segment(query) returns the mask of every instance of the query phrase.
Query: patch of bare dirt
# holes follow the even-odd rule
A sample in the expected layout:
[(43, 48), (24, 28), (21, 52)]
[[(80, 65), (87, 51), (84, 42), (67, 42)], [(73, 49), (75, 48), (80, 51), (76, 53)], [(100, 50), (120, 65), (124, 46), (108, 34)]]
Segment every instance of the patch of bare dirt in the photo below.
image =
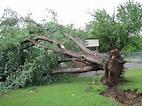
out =
[(138, 93), (135, 91), (129, 91), (131, 90), (123, 91), (116, 88), (110, 88), (103, 93), (101, 94), (104, 96), (111, 97), (115, 99), (115, 100), (119, 102), (124, 106), (133, 106), (137, 104), (137, 106), (142, 106), (142, 93)]

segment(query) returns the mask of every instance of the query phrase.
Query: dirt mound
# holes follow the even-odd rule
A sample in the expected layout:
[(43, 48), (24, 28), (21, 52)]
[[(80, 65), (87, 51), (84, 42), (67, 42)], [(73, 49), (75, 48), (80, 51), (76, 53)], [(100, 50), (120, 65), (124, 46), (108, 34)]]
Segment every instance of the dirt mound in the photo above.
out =
[(136, 91), (138, 90), (134, 91), (129, 91), (131, 90), (123, 91), (116, 88), (111, 88), (102, 93), (103, 96), (111, 97), (118, 101), (118, 102), (122, 103), (123, 106), (132, 106), (137, 104), (138, 106), (142, 106), (142, 93), (138, 93)]

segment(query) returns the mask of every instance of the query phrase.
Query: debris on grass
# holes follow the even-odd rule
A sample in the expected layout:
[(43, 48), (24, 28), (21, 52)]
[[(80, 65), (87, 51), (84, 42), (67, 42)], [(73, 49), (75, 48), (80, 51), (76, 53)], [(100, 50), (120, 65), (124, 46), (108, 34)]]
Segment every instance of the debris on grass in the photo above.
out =
[(137, 91), (125, 90), (121, 90), (117, 88), (110, 88), (108, 89), (104, 92), (101, 94), (104, 96), (111, 97), (115, 99), (115, 100), (119, 102), (124, 106), (132, 106), (136, 105), (140, 106), (138, 105), (142, 104), (142, 93), (138, 93)]

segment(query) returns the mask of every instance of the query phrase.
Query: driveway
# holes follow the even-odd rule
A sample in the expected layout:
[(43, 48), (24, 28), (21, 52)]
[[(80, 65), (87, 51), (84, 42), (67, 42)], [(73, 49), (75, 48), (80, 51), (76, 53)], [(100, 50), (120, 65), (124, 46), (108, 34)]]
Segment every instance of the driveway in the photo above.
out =
[[(133, 69), (137, 69), (141, 68), (142, 70), (142, 62), (129, 62), (125, 64), (126, 69), (129, 70)], [(96, 72), (95, 71), (91, 71), (91, 72), (82, 73), (78, 76), (80, 77), (84, 77), (95, 76)], [(97, 72), (99, 74), (103, 74), (105, 72), (101, 70)]]
[(125, 66), (128, 70), (133, 69), (135, 69), (142, 68), (142, 62), (129, 62), (125, 64)]

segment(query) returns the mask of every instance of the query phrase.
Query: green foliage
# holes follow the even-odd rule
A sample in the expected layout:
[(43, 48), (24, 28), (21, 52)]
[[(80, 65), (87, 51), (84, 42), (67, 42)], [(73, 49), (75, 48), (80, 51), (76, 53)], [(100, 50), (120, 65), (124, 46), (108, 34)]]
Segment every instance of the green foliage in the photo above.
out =
[(129, 39), (134, 41), (130, 43), (132, 44), (130, 44), (123, 49), (125, 49), (124, 53), (126, 53), (126, 54), (130, 52), (135, 52), (142, 51), (142, 45), (141, 41), (142, 43), (142, 39), (141, 35), (137, 37), (131, 37), (131, 39)]
[(119, 6), (118, 7), (117, 20), (123, 23), (129, 28), (126, 29), (130, 32), (128, 33), (136, 33), (140, 31), (142, 26), (142, 4), (136, 1), (136, 2), (132, 0), (129, 0), (129, 1)]
[(50, 45), (49, 43), (42, 41), (38, 44), (34, 46), (29, 46), (29, 45), (25, 43), (25, 44), (21, 43), (24, 39), (33, 38), (34, 38), (40, 35), (44, 35), (51, 39), (57, 40), (62, 42), (64, 38), (65, 44), (65, 46), (69, 49), (76, 51), (80, 50), (68, 39), (63, 35), (71, 33), (80, 36), (84, 35), (84, 31), (77, 30), (70, 26), (66, 26), (60, 25), (56, 22), (58, 21), (44, 22), (43, 24), (35, 22), (29, 15), (26, 17), (19, 17), (17, 13), (14, 11), (10, 9), (5, 9), (4, 12), (3, 16), (0, 20), (0, 84), (1, 90), (2, 88), (5, 93), (4, 89), (9, 89), (27, 87), (27, 86), (36, 85), (48, 84), (55, 81), (62, 80), (65, 78), (63, 77), (69, 77), (66, 75), (52, 75), (51, 77), (50, 72), (54, 70), (53, 69), (57, 68), (59, 59), (62, 60), (60, 59), (66, 58), (57, 53), (54, 53), (52, 50), (56, 49), (58, 47), (55, 45)]
[(137, 37), (138, 33), (141, 31), (142, 23), (142, 4), (133, 1), (129, 1), (119, 6), (118, 5), (117, 14), (114, 13), (113, 16), (111, 16), (104, 10), (98, 10), (93, 13), (94, 19), (95, 20), (90, 23), (90, 32), (93, 37), (96, 37), (100, 39), (100, 47), (101, 51), (107, 51), (114, 48), (118, 48), (120, 50), (124, 49), (124, 48), (129, 46), (132, 42), (133, 44), (137, 41), (133, 40), (134, 37)]
[(6, 95), (4, 94), (8, 93), (8, 89), (6, 87), (3, 82), (0, 82), (0, 96), (2, 95)]
[(24, 66), (27, 64), (27, 65), (30, 64), (32, 65), (30, 66), (29, 67), (24, 69), (25, 71), (31, 69), (33, 74), (32, 77), (32, 84), (40, 85), (43, 84), (52, 82), (52, 80), (50, 78), (51, 76), (47, 74), (50, 72), (58, 65), (58, 57), (56, 53), (55, 55), (52, 51), (46, 52), (48, 51), (43, 48), (39, 47), (39, 45), (37, 45), (37, 46), (28, 51), (27, 52), (26, 64)]

